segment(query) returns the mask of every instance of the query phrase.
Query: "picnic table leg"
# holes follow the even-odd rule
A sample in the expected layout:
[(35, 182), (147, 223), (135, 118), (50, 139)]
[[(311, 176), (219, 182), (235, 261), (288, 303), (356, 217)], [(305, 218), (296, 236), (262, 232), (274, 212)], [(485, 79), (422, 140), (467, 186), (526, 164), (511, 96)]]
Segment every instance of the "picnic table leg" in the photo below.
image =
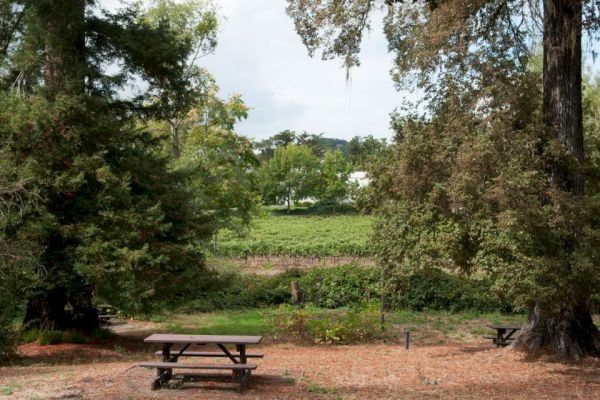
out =
[[(251, 370), (240, 370), (239, 373), (239, 380), (240, 384), (239, 389), (240, 392), (246, 387), (251, 374)], [(242, 344), (237, 346), (237, 350), (239, 354), (239, 363), (243, 364), (247, 364), (246, 346)]]
[[(165, 369), (157, 368), (157, 378), (153, 382), (151, 386), (153, 391), (163, 386), (168, 381), (172, 378), (172, 369)], [(162, 347), (162, 356), (163, 362), (172, 362), (170, 352), (172, 344), (168, 343), (164, 343)]]
[(504, 342), (504, 336), (505, 330), (503, 329), (498, 328), (497, 331), (496, 346), (498, 347), (503, 346)]

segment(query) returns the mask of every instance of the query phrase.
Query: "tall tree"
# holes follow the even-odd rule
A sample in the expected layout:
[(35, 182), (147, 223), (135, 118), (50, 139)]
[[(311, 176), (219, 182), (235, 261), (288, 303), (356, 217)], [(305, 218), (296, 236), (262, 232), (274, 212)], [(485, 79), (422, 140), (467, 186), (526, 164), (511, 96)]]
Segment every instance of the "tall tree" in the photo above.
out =
[[(17, 96), (6, 94), (0, 100), (0, 140), (3, 144), (2, 156), (17, 169), (29, 167), (33, 184), (38, 191), (39, 204), (5, 228), (12, 235), (42, 248), (39, 259), (46, 274), (27, 298), (26, 321), (43, 329), (91, 329), (98, 323), (92, 301), (94, 295), (108, 299), (125, 309), (134, 310), (149, 306), (156, 296), (177, 297), (201, 270), (202, 256), (196, 249), (195, 242), (211, 233), (202, 215), (193, 212), (189, 194), (183, 184), (188, 177), (180, 171), (168, 171), (169, 159), (159, 156), (157, 141), (147, 132), (134, 129), (134, 119), (155, 111), (145, 106), (160, 88), (158, 82), (170, 82), (169, 87), (182, 86), (185, 80), (183, 71), (192, 47), (165, 23), (154, 25), (144, 22), (141, 8), (133, 6), (112, 13), (87, 0), (22, 0), (14, 1), (2, 0), (0, 10), (14, 14), (14, 24), (1, 57), (3, 90), (11, 91), (12, 82), (22, 82)], [(134, 78), (146, 80), (150, 90), (132, 99), (121, 98), (116, 93)], [(119, 71), (108, 73), (106, 67), (111, 64), (119, 66)]]
[(330, 150), (325, 153), (321, 167), (321, 175), (319, 193), (319, 201), (328, 205), (332, 205), (335, 214), (335, 207), (341, 203), (348, 195), (350, 188), (349, 176), (352, 170), (351, 164), (345, 159), (341, 150), (337, 148), (334, 152)]
[[(398, 84), (416, 84), (426, 90), (430, 101), (441, 105), (448, 97), (448, 87), (458, 87), (465, 92), (492, 87), (489, 83), (506, 72), (507, 68), (522, 68), (527, 58), (527, 44), (532, 42), (524, 28), (540, 14), (542, 19), (544, 61), (543, 74), (543, 122), (547, 134), (542, 152), (555, 154), (547, 157), (549, 179), (545, 202), (562, 204), (565, 217), (583, 206), (584, 180), (581, 172), (584, 159), (581, 102), (581, 38), (584, 24), (592, 31), (598, 27), (595, 17), (596, 1), (543, 0), (543, 14), (536, 8), (540, 3), (515, 0), (480, 1), (474, 0), (423, 1), (407, 2), (399, 0), (354, 0), (342, 3), (335, 1), (288, 0), (288, 13), (294, 19), (297, 30), (311, 54), (322, 47), (324, 58), (341, 57), (348, 68), (358, 65), (362, 35), (369, 26), (372, 9), (387, 8), (384, 26), (390, 48), (396, 53), (394, 78)], [(600, 354), (600, 334), (590, 318), (589, 299), (594, 290), (587, 282), (589, 270), (575, 267), (581, 250), (588, 246), (581, 232), (582, 227), (572, 224), (566, 232), (558, 228), (553, 232), (563, 239), (557, 242), (553, 260), (547, 262), (554, 267), (552, 285), (565, 291), (563, 297), (550, 299), (530, 298), (528, 304), (532, 310), (517, 345), (532, 350), (548, 348), (567, 357), (578, 357), (588, 354)], [(539, 286), (549, 286), (543, 277), (538, 277)]]
[(260, 178), (260, 184), (264, 199), (275, 203), (284, 202), (289, 213), (293, 201), (298, 201), (306, 197), (315, 195), (319, 177), (318, 173), (319, 167), (319, 161), (310, 148), (306, 146), (291, 144), (284, 147), (276, 147), (273, 158), (264, 164), (259, 172)]
[(163, 25), (168, 25), (169, 29), (175, 32), (179, 41), (184, 43), (188, 43), (191, 48), (190, 55), (185, 61), (182, 79), (174, 81), (168, 80), (160, 80), (156, 82), (155, 90), (156, 100), (155, 104), (157, 112), (153, 115), (166, 121), (169, 127), (171, 137), (172, 151), (175, 158), (179, 158), (181, 154), (181, 133), (183, 126), (188, 120), (188, 113), (205, 97), (210, 97), (213, 83), (209, 74), (195, 63), (201, 58), (213, 52), (217, 43), (217, 32), (218, 26), (216, 14), (209, 3), (199, 0), (189, 0), (182, 2), (176, 2), (172, 0), (151, 0), (149, 8), (145, 11), (144, 20), (151, 26), (157, 28)]

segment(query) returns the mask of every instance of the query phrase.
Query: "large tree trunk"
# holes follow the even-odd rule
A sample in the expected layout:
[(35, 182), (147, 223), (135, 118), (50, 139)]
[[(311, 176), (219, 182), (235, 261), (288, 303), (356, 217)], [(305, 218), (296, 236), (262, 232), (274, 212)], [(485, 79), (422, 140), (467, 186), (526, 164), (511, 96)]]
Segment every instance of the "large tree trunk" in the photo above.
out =
[[(581, 75), (582, 55), (581, 43), (582, 31), (582, 2), (577, 0), (544, 0), (544, 35), (543, 42), (544, 54), (543, 77), (544, 98), (543, 109), (545, 127), (567, 148), (573, 159), (572, 166), (556, 166), (552, 172), (552, 180), (559, 188), (572, 194), (576, 202), (584, 195), (584, 180), (581, 170), (583, 158), (582, 95)], [(548, 350), (567, 358), (575, 359), (588, 355), (600, 355), (600, 335), (592, 320), (589, 304), (589, 294), (577, 289), (575, 282), (571, 295), (567, 294), (557, 311), (547, 312), (538, 304), (530, 312), (521, 334), (514, 345), (531, 351)], [(566, 249), (574, 249), (578, 243), (564, 243)]]
[[(35, 20), (35, 26), (41, 30), (40, 37), (44, 46), (43, 63), (44, 93), (51, 102), (59, 95), (80, 96), (85, 94), (86, 59), (85, 54), (85, 10), (86, 0), (36, 0), (32, 5), (32, 15)], [(25, 322), (45, 330), (79, 329), (87, 332), (98, 326), (97, 312), (92, 306), (92, 290), (74, 271), (65, 271), (58, 267), (45, 266), (54, 284), (52, 288), (41, 286), (37, 291), (36, 295), (28, 300)], [(59, 238), (48, 245), (47, 251), (59, 254), (63, 251), (64, 242)]]
[(86, 64), (85, 55), (85, 0), (37, 0), (35, 8), (38, 25), (44, 29), (43, 35), (44, 45), (44, 88), (51, 99), (60, 93), (77, 94), (83, 94), (85, 87)]
[(24, 322), (28, 328), (37, 328), (43, 330), (63, 330), (68, 327), (67, 318), (65, 311), (65, 307), (67, 303), (67, 297), (64, 289), (60, 288), (50, 291), (46, 291), (39, 295), (29, 299)]

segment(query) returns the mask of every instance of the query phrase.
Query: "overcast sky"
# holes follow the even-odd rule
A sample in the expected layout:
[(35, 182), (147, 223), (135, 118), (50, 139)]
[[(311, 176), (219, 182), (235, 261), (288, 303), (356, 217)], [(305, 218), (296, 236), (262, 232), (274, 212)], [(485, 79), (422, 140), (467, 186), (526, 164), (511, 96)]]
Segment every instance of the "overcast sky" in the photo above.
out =
[(218, 0), (219, 13), (225, 17), (221, 24), (219, 43), (215, 54), (202, 59), (200, 63), (206, 66), (216, 78), (224, 96), (238, 91), (251, 109), (248, 119), (239, 125), (239, 132), (254, 138), (265, 138), (285, 129), (318, 133), (324, 132), (325, 136), (348, 139), (356, 135), (373, 135), (377, 137), (392, 137), (389, 127), (389, 113), (401, 103), (404, 95), (395, 90), (389, 73), (392, 57), (388, 52), (379, 19), (364, 43), (360, 67), (353, 70), (349, 83), (339, 60), (323, 61), (317, 56), (311, 59), (294, 29), (292, 20), (285, 14), (285, 0)]
[[(286, 129), (316, 133), (323, 133), (328, 137), (348, 139), (356, 135), (364, 136), (369, 135), (391, 138), (392, 133), (389, 127), (389, 113), (402, 103), (403, 97), (411, 94), (395, 91), (389, 72), (392, 66), (392, 57), (387, 51), (387, 46), (381, 25), (381, 18), (376, 18), (372, 31), (365, 39), (361, 59), (362, 65), (352, 71), (350, 81), (346, 83), (346, 73), (339, 60), (322, 62), (319, 55), (311, 59), (294, 29), (292, 20), (285, 13), (286, 0), (214, 0), (222, 17), (216, 52), (199, 60), (199, 64), (206, 67), (215, 76), (223, 97), (239, 92), (250, 109), (248, 119), (240, 123), (236, 130), (244, 135), (257, 139), (266, 138)], [(120, 0), (101, 0), (102, 4), (110, 8), (118, 4)]]

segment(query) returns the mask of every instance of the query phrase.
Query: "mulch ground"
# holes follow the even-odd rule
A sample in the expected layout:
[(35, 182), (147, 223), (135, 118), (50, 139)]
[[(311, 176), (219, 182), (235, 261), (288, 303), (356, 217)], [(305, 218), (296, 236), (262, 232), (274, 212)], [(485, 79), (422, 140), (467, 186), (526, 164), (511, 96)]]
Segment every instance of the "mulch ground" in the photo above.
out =
[(274, 344), (251, 348), (265, 352), (265, 359), (257, 360), (258, 368), (252, 375), (249, 389), (239, 396), (235, 384), (211, 381), (190, 382), (177, 389), (150, 390), (150, 383), (155, 375), (154, 371), (134, 367), (137, 361), (153, 359), (151, 354), (138, 339), (128, 339), (122, 342), (118, 342), (79, 345), (69, 344), (42, 346), (31, 344), (21, 346), (19, 364), (0, 368), (0, 398), (23, 399), (301, 399), (526, 399), (600, 399), (600, 359), (586, 359), (577, 363), (558, 362), (546, 357), (530, 358), (509, 348), (496, 349), (488, 342), (479, 341), (445, 344), (434, 346), (416, 346), (407, 351), (400, 345), (382, 344), (351, 346), (301, 346), (289, 344)]

